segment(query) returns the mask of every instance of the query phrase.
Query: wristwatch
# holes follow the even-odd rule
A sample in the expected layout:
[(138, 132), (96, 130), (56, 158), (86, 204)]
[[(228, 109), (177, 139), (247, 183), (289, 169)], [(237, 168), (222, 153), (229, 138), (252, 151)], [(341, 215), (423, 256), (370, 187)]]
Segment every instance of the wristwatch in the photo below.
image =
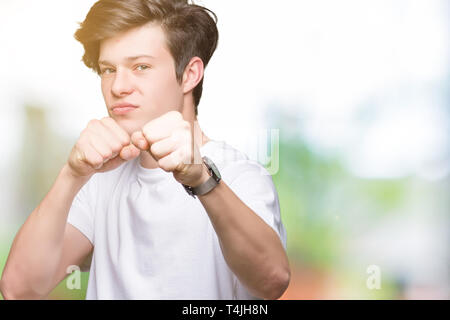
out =
[(203, 162), (207, 168), (209, 173), (210, 177), (207, 181), (200, 185), (196, 187), (187, 186), (183, 184), (183, 186), (189, 195), (196, 199), (196, 195), (203, 195), (209, 192), (217, 186), (221, 180), (221, 176), (219, 171), (213, 162), (207, 156), (202, 157)]

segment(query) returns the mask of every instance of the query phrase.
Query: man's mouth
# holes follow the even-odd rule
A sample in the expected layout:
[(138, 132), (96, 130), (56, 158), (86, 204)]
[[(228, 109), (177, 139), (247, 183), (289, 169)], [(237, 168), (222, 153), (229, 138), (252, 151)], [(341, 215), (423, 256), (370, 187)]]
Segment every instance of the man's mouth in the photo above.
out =
[(113, 105), (111, 109), (114, 114), (118, 115), (122, 115), (132, 111), (138, 108), (138, 106), (128, 103), (120, 103)]

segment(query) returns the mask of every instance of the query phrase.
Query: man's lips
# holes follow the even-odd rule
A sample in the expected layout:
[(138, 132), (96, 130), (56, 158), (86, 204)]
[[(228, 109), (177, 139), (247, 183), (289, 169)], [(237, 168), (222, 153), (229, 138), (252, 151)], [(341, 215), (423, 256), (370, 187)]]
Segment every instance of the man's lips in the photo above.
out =
[(114, 105), (113, 105), (111, 109), (112, 110), (116, 109), (117, 108), (138, 108), (138, 106), (128, 103), (119, 103)]
[(138, 106), (132, 104), (126, 103), (121, 103), (113, 105), (111, 109), (113, 113), (119, 115), (127, 113), (134, 110), (138, 108)]

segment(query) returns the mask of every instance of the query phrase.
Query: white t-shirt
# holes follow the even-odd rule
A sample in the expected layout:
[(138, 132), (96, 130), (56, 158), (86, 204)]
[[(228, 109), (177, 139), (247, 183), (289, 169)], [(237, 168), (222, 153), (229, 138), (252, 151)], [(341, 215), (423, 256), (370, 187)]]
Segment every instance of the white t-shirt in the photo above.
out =
[[(199, 200), (190, 196), (172, 174), (159, 168), (149, 169), (142, 167), (138, 157), (111, 171), (93, 175), (74, 198), (67, 221), (81, 231), (92, 243), (94, 247), (87, 290), (86, 299), (254, 299), (229, 268), (223, 256), (217, 236), (206, 211)], [(239, 198), (275, 230), (286, 249), (286, 232), (281, 220), (278, 196), (271, 177), (264, 167), (223, 141), (211, 140), (200, 148), (201, 156), (207, 156), (216, 164), (224, 181)]]

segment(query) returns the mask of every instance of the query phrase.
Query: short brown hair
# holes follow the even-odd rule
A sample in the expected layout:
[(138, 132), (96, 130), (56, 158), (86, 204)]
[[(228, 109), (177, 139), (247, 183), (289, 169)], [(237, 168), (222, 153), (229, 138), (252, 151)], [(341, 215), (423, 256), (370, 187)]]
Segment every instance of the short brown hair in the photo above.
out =
[[(119, 33), (153, 22), (160, 24), (166, 36), (166, 43), (169, 50), (174, 59), (177, 79), (180, 84), (187, 65), (193, 57), (200, 57), (206, 67), (217, 47), (218, 41), (217, 16), (210, 9), (191, 3), (187, 0), (99, 0), (92, 7), (73, 37), (83, 45), (85, 52), (82, 59), (85, 65), (100, 75), (99, 61), (100, 41), (113, 37)], [(195, 114), (198, 115), (198, 106), (202, 95), (203, 83), (203, 78), (193, 92), (195, 107)]]

